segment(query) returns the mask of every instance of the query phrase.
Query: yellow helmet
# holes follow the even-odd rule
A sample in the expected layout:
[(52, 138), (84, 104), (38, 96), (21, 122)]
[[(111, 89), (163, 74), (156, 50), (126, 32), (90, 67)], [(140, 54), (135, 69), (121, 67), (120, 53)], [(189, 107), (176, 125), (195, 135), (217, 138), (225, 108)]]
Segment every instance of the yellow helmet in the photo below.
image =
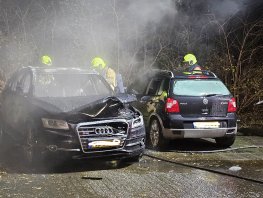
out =
[(197, 61), (196, 57), (192, 54), (186, 54), (184, 57), (183, 63), (184, 62), (190, 63), (189, 64), (189, 65), (193, 65), (197, 63)]
[(104, 69), (106, 66), (106, 64), (103, 59), (99, 57), (96, 57), (92, 59), (91, 63), (93, 68), (100, 69)]
[(41, 57), (41, 62), (46, 65), (51, 66), (52, 64), (52, 59), (47, 55), (45, 55)]

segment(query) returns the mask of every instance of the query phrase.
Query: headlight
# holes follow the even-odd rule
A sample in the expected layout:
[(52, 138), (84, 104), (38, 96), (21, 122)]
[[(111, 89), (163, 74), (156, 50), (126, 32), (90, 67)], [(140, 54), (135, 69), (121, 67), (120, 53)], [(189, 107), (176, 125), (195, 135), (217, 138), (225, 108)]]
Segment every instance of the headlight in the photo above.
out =
[(57, 129), (68, 130), (69, 128), (68, 124), (67, 122), (63, 120), (59, 120), (53, 119), (42, 118), (42, 122), (44, 127), (47, 128)]
[(140, 127), (144, 125), (143, 116), (140, 116), (132, 120), (132, 128), (135, 128)]

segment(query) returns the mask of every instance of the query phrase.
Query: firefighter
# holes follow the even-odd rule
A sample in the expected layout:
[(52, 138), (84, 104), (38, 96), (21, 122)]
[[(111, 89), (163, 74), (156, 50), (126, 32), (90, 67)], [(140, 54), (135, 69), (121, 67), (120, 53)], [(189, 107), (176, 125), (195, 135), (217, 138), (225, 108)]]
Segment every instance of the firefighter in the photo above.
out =
[(116, 74), (114, 70), (106, 65), (105, 61), (101, 58), (100, 57), (96, 57), (94, 58), (93, 58), (91, 62), (92, 66), (92, 68), (99, 72), (107, 81), (109, 83), (113, 90), (115, 89), (116, 85)]
[(184, 57), (183, 63), (183, 67), (186, 68), (187, 68), (188, 72), (196, 71), (205, 70), (202, 67), (197, 64), (197, 60), (195, 56), (196, 55), (190, 54), (186, 54)]
[(41, 61), (44, 66), (52, 66), (52, 59), (47, 55), (45, 55), (41, 57)]
[[(52, 83), (53, 84), (55, 84), (54, 80), (54, 76), (51, 74), (42, 74), (41, 76), (40, 74), (39, 81), (43, 86), (46, 86)], [(51, 60), (50, 56), (46, 55), (43, 55), (41, 58), (42, 67), (43, 66), (52, 66), (52, 58)], [(43, 89), (44, 91), (44, 88)]]

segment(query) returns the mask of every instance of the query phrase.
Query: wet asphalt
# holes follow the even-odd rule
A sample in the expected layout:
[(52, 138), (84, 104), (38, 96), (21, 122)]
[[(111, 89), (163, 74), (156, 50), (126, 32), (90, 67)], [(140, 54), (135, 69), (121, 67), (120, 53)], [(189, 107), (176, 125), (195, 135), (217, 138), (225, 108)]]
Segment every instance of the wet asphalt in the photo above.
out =
[[(145, 150), (148, 156), (144, 156), (138, 163), (128, 164), (119, 164), (115, 161), (77, 161), (67, 160), (54, 163), (53, 167), (29, 170), (28, 168), (23, 166), (21, 156), (17, 153), (10, 151), (1, 152), (0, 160), (0, 197), (111, 197), (220, 197), (263, 197), (263, 184), (229, 176), (184, 166), (181, 164), (186, 164), (230, 174), (263, 182), (263, 148), (258, 146), (263, 146), (263, 137), (251, 136), (238, 136), (237, 140), (231, 148), (239, 148), (249, 146), (256, 146), (253, 148), (245, 148), (234, 150), (218, 150), (213, 141), (209, 140), (180, 140), (172, 141), (166, 150), (161, 151)], [(47, 162), (48, 166), (54, 162)]]

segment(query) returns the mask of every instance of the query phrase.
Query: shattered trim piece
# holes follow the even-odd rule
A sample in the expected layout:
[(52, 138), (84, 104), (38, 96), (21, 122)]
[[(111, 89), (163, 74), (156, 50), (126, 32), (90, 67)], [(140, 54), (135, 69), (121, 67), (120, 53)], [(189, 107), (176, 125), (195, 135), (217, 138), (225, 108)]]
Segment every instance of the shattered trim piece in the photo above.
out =
[(81, 113), (84, 115), (86, 115), (93, 118), (96, 117), (103, 112), (103, 110), (109, 105), (106, 104), (95, 114)]

